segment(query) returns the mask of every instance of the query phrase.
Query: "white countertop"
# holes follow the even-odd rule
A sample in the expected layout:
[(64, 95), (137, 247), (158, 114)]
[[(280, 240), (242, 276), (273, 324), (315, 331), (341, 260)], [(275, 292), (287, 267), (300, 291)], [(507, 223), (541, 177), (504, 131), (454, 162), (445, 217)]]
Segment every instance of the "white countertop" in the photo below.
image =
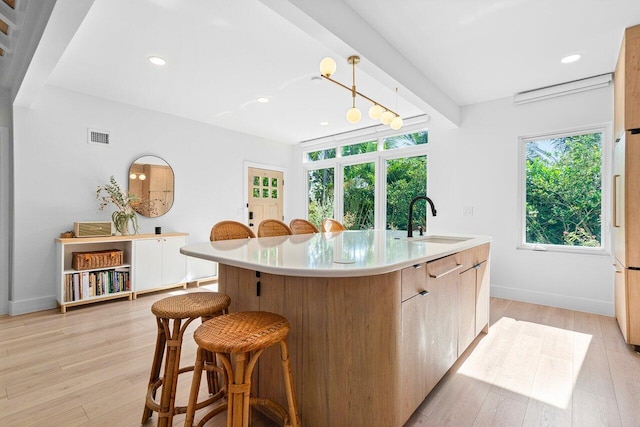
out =
[(347, 231), (335, 233), (324, 233), (209, 242), (184, 246), (180, 250), (181, 254), (233, 266), (279, 275), (307, 277), (350, 277), (383, 274), (419, 263), (439, 258), (492, 241), (490, 236), (465, 235), (438, 235), (431, 241), (421, 240), (425, 237), (406, 238), (406, 231), (391, 231), (368, 230), (364, 231)]

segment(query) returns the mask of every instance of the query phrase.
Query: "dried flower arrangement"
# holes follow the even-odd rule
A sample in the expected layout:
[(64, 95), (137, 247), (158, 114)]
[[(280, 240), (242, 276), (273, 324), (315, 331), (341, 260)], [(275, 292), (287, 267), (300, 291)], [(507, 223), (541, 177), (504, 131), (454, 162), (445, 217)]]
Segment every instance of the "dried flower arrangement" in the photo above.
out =
[(100, 201), (99, 209), (103, 210), (109, 203), (113, 203), (118, 209), (112, 213), (112, 220), (117, 231), (123, 235), (129, 235), (129, 222), (133, 225), (134, 234), (138, 233), (139, 229), (137, 221), (137, 215), (134, 206), (141, 200), (135, 195), (131, 195), (127, 192), (123, 190), (113, 176), (111, 176), (108, 184), (98, 187), (96, 191), (96, 199)]

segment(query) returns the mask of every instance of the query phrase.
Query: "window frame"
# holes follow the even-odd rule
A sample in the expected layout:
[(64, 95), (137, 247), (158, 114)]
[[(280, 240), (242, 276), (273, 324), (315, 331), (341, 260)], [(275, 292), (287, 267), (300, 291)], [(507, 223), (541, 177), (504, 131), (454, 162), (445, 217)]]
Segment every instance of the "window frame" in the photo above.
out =
[[(612, 148), (611, 139), (611, 123), (604, 123), (561, 130), (545, 133), (534, 134), (518, 137), (518, 192), (517, 205), (519, 228), (519, 234), (516, 248), (522, 250), (557, 252), (596, 255), (610, 255), (610, 239), (609, 226), (611, 218), (610, 209), (611, 187), (610, 189), (611, 153)], [(576, 246), (532, 243), (526, 242), (526, 158), (527, 152), (526, 147), (527, 143), (541, 140), (587, 134), (602, 133), (601, 155), (601, 246), (597, 247)]]

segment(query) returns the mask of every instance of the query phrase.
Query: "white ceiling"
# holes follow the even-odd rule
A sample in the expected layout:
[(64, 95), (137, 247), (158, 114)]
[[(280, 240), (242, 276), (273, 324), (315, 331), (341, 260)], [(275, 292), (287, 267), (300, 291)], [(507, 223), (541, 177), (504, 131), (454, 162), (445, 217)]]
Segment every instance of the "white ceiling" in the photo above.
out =
[[(350, 105), (350, 93), (328, 82), (312, 83), (311, 78), (318, 75), (318, 62), (325, 56), (334, 56), (339, 66), (334, 78), (350, 87), (352, 74), (345, 57), (355, 53), (363, 57), (356, 70), (357, 90), (399, 112), (404, 118), (426, 114), (449, 124), (459, 124), (459, 106), (511, 96), (515, 93), (613, 71), (624, 28), (640, 23), (640, 0), (408, 0), (393, 3), (386, 0), (336, 0), (320, 2), (312, 0), (96, 0), (49, 77), (48, 84), (284, 142), (294, 143), (377, 124), (366, 116), (369, 104), (360, 98), (357, 103), (365, 116), (359, 125), (348, 124), (343, 116)], [(169, 63), (163, 67), (152, 66), (146, 59), (150, 54), (165, 57)], [(563, 55), (583, 53), (581, 61), (566, 65), (559, 63)], [(269, 104), (257, 104), (256, 97), (269, 97)], [(320, 121), (328, 121), (330, 126), (321, 126)]]

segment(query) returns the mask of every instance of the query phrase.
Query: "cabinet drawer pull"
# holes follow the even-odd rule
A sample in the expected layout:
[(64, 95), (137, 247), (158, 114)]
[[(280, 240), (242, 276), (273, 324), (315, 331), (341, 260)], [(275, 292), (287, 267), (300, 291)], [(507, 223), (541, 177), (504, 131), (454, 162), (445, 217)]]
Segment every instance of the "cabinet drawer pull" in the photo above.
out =
[(424, 296), (428, 294), (429, 292), (426, 290), (422, 290), (424, 291), (419, 292), (419, 295)]
[(422, 268), (422, 264), (417, 264), (413, 265), (413, 268), (416, 269)]
[(462, 268), (462, 264), (457, 264), (456, 267), (451, 268), (451, 269), (444, 272), (438, 275), (433, 275), (430, 273), (429, 272), (429, 277), (436, 279), (440, 278), (457, 270), (461, 268)]
[(614, 266), (615, 273), (623, 273), (623, 271), (622, 270), (618, 270), (617, 265), (618, 264), (612, 264), (613, 268)]
[(485, 261), (480, 262), (472, 266), (473, 269), (477, 269), (481, 267), (482, 265), (482, 264), (486, 263), (486, 259)]

